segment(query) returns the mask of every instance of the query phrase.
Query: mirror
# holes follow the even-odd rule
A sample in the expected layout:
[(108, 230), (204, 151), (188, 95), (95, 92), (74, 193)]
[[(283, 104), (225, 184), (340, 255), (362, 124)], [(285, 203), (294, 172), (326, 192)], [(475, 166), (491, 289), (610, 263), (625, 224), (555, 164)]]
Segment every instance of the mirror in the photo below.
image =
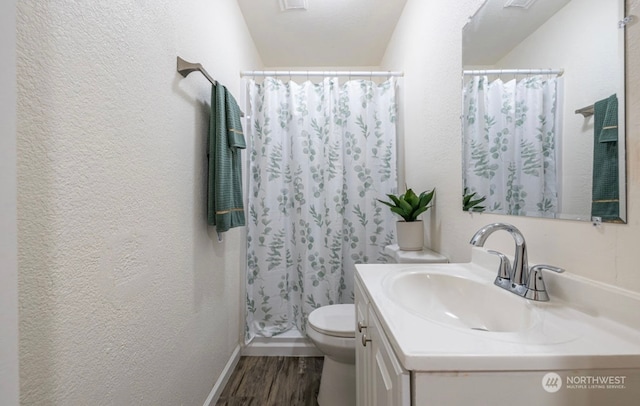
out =
[(463, 101), (462, 122), (464, 210), (503, 214), (589, 221), (626, 222), (626, 200), (624, 54), (624, 0), (487, 0), (463, 28)]

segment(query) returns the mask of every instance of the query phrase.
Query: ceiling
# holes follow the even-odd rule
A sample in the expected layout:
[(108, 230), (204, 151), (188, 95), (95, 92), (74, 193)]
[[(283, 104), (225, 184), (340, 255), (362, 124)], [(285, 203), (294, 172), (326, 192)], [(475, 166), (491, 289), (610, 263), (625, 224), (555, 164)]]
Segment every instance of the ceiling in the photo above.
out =
[(265, 67), (340, 67), (379, 66), (390, 39), (407, 0), (308, 0), (308, 10), (281, 11), (279, 0), (237, 0), (255, 44), (262, 58)]
[(464, 66), (493, 65), (567, 4), (571, 0), (536, 0), (529, 9), (505, 7), (506, 0), (487, 0), (466, 25), (463, 30), (463, 62)]

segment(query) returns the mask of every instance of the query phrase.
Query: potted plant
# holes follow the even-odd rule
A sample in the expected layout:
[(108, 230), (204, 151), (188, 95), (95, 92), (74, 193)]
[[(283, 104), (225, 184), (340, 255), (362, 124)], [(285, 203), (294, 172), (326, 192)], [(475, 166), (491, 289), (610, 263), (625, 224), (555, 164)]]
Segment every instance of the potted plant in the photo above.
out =
[(397, 196), (391, 194), (387, 194), (390, 201), (377, 200), (381, 203), (389, 206), (392, 212), (401, 216), (403, 220), (397, 222), (397, 238), (400, 250), (422, 250), (424, 243), (424, 230), (422, 220), (418, 220), (418, 216), (428, 210), (435, 193), (435, 188), (430, 191), (425, 191), (417, 195), (410, 187), (404, 194)]

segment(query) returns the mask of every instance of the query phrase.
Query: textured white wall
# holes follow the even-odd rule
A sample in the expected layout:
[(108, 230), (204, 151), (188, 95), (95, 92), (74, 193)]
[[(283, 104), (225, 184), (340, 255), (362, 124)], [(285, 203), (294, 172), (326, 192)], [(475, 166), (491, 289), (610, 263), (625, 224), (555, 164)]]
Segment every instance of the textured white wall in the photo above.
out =
[(240, 339), (241, 230), (233, 229), (219, 245), (214, 231), (206, 226), (205, 203), (205, 153), (210, 85), (198, 72), (184, 79), (176, 73), (176, 56), (202, 63), (215, 78), (239, 94), (239, 69), (259, 69), (262, 65), (235, 0), (178, 2), (164, 0), (62, 1), (53, 2), (23, 1), (18, 5), (17, 27), (18, 113), (18, 236), (21, 402), (26, 405), (202, 405)]
[(16, 98), (15, 71), (16, 53), (15, 23), (16, 1), (0, 2), (0, 135), (0, 205), (0, 350), (0, 403), (7, 406), (17, 405), (19, 392), (18, 373), (18, 304), (16, 214), (17, 216), (16, 197)]
[[(568, 221), (463, 213), (460, 207), (461, 191), (460, 115), (461, 29), (467, 19), (481, 4), (483, 0), (466, 0), (457, 2), (455, 7), (446, 2), (409, 0), (390, 43), (382, 64), (385, 68), (405, 71), (405, 104), (406, 174), (408, 185), (420, 189), (437, 187), (436, 208), (428, 215), (427, 243), (454, 261), (467, 261), (470, 257), (469, 239), (477, 229), (486, 224), (497, 221), (512, 223), (522, 230), (527, 240), (531, 264), (543, 262), (564, 267), (570, 272), (640, 292), (640, 251), (637, 246), (640, 235), (640, 116), (637, 112), (640, 107), (640, 71), (632, 68), (640, 65), (640, 24), (632, 24), (627, 29), (627, 136), (629, 205), (627, 225), (607, 224), (597, 229), (589, 223)], [(489, 239), (486, 246), (509, 253), (513, 251), (513, 243), (505, 232), (504, 236), (496, 234)], [(630, 0), (627, 14), (638, 15), (640, 8), (640, 0)]]

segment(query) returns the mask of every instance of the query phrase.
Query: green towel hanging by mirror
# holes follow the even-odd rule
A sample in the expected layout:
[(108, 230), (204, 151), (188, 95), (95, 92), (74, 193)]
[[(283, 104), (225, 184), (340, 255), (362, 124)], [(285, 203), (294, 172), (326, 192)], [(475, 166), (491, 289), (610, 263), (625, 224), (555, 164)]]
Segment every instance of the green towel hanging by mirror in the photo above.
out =
[(593, 162), (592, 191), (592, 206), (591, 213), (592, 217), (601, 217), (603, 221), (620, 221), (619, 214), (619, 183), (618, 160), (618, 104), (617, 97), (615, 94), (594, 104), (594, 139)]
[(242, 189), (242, 176), (240, 150), (246, 148), (241, 122), (241, 112), (236, 101), (223, 85), (219, 83), (212, 88), (211, 110), (208, 147), (208, 205), (207, 216), (209, 225), (215, 225), (218, 233), (226, 232), (231, 228), (245, 225)]

